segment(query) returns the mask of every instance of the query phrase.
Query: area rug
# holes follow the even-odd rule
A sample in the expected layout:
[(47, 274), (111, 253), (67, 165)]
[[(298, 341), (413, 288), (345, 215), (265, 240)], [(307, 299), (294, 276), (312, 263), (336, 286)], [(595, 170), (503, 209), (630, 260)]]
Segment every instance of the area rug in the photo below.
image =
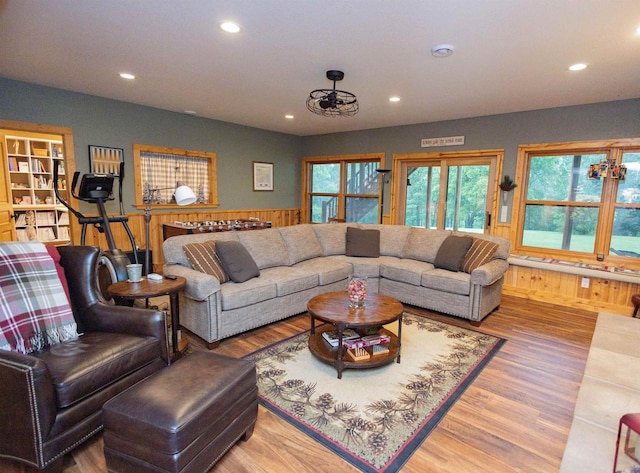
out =
[[(313, 357), (307, 346), (309, 330), (269, 346), (245, 357), (256, 361), (260, 403), (364, 472), (394, 473), (401, 468), (504, 343), (504, 339), (434, 321), (405, 312), (403, 317), (401, 363), (392, 363), (382, 367), (359, 370), (349, 369), (343, 371), (342, 379), (337, 379), (337, 370)], [(393, 323), (385, 327), (396, 334), (398, 323)]]

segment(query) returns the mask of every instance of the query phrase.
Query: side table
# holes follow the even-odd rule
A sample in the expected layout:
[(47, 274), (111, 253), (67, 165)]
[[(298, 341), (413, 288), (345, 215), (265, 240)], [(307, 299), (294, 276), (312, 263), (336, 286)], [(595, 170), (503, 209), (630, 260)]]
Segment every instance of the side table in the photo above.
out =
[(172, 361), (176, 360), (182, 356), (182, 352), (186, 347), (186, 342), (181, 351), (178, 345), (178, 331), (180, 327), (179, 314), (179, 294), (186, 284), (186, 279), (183, 277), (178, 277), (174, 280), (165, 278), (161, 280), (150, 280), (145, 277), (141, 281), (132, 283), (127, 281), (116, 282), (108, 287), (108, 291), (111, 296), (129, 300), (140, 299), (147, 299), (167, 295), (169, 296), (170, 300), (172, 342), (173, 352)]

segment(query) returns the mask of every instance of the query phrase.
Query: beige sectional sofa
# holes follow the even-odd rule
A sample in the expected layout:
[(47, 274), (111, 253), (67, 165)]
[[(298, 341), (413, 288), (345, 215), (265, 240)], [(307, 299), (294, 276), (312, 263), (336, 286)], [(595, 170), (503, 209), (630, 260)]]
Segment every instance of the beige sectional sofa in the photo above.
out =
[[(163, 243), (164, 273), (186, 277), (187, 285), (180, 299), (181, 325), (200, 337), (212, 347), (225, 338), (306, 311), (307, 300), (316, 295), (332, 291), (346, 290), (348, 276), (354, 272), (367, 277), (368, 292), (378, 292), (397, 298), (401, 302), (461, 317), (478, 323), (500, 304), (502, 286), (510, 249), (510, 241), (504, 238), (475, 234), (392, 225), (339, 223), (335, 224), (304, 224), (263, 230), (196, 234), (171, 237)], [(241, 283), (230, 281), (222, 283), (214, 276), (193, 269), (183, 247), (192, 243), (200, 243), (210, 241), (239, 241), (256, 263), (260, 275)], [(468, 272), (443, 269), (433, 264), (443, 260), (443, 254), (437, 255), (441, 247), (450, 235), (471, 237), (479, 242), (490, 241), (495, 252), (488, 262)], [(348, 228), (350, 236), (358, 230), (375, 230), (361, 234), (379, 235), (379, 257), (347, 256), (354, 254), (355, 239), (346, 244)]]

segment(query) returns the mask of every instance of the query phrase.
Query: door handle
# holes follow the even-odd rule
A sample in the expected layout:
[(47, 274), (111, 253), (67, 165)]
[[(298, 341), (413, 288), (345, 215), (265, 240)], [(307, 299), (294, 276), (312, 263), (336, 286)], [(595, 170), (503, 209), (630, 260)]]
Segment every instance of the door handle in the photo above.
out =
[(489, 228), (491, 226), (491, 222), (492, 214), (489, 212), (487, 212), (487, 223), (486, 227)]

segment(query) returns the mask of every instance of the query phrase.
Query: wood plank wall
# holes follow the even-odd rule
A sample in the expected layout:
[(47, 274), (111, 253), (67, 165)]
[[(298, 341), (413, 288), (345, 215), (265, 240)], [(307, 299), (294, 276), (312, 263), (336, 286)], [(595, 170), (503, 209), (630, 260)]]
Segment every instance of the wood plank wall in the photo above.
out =
[[(254, 209), (211, 211), (203, 212), (194, 210), (190, 212), (169, 212), (158, 210), (153, 210), (150, 225), (150, 234), (153, 265), (154, 271), (161, 271), (163, 263), (162, 247), (163, 237), (162, 227), (163, 223), (168, 223), (194, 221), (210, 221), (258, 218), (262, 221), (272, 221), (272, 227), (288, 226), (299, 223), (300, 215), (299, 209), (294, 208), (286, 209)], [(128, 214), (129, 220), (128, 224), (133, 234), (138, 247), (144, 248), (145, 242), (145, 233), (144, 214), (140, 213)], [(122, 224), (112, 223), (111, 228), (117, 248), (127, 251), (131, 251), (131, 244), (128, 236)], [(87, 230), (85, 244), (107, 248), (106, 238), (91, 225)], [(81, 226), (76, 222), (72, 222), (72, 240), (74, 244), (80, 244), (81, 238)]]
[[(633, 294), (640, 294), (640, 284), (622, 282), (599, 278), (590, 277), (590, 288), (581, 288), (582, 276), (549, 270), (510, 265), (506, 275), (503, 290), (504, 294), (585, 310), (611, 312), (630, 316), (633, 312), (633, 306), (630, 299)], [(495, 234), (510, 238), (510, 225), (497, 224)]]
[[(512, 265), (507, 272), (503, 289), (504, 294), (580, 309), (596, 311), (607, 311), (631, 316), (633, 309), (631, 302), (632, 294), (640, 294), (640, 284), (627, 283), (598, 278), (590, 278), (590, 288), (581, 288), (581, 276), (540, 269), (517, 266)], [(296, 208), (285, 209), (233, 210), (205, 212), (188, 212), (180, 213), (153, 211), (150, 230), (152, 243), (154, 271), (161, 271), (163, 263), (162, 250), (162, 224), (178, 221), (234, 220), (256, 217), (264, 221), (271, 221), (273, 227), (294, 225), (299, 223), (300, 210)], [(139, 246), (144, 248), (144, 217), (142, 213), (129, 214), (129, 225)], [(125, 251), (129, 251), (131, 244), (121, 224), (113, 224), (112, 228), (117, 246)], [(106, 239), (92, 227), (87, 232), (86, 243), (106, 248)], [(495, 234), (509, 238), (510, 224), (496, 224)], [(73, 243), (80, 243), (80, 229), (76, 222), (73, 228)], [(385, 224), (390, 220), (385, 217)]]

